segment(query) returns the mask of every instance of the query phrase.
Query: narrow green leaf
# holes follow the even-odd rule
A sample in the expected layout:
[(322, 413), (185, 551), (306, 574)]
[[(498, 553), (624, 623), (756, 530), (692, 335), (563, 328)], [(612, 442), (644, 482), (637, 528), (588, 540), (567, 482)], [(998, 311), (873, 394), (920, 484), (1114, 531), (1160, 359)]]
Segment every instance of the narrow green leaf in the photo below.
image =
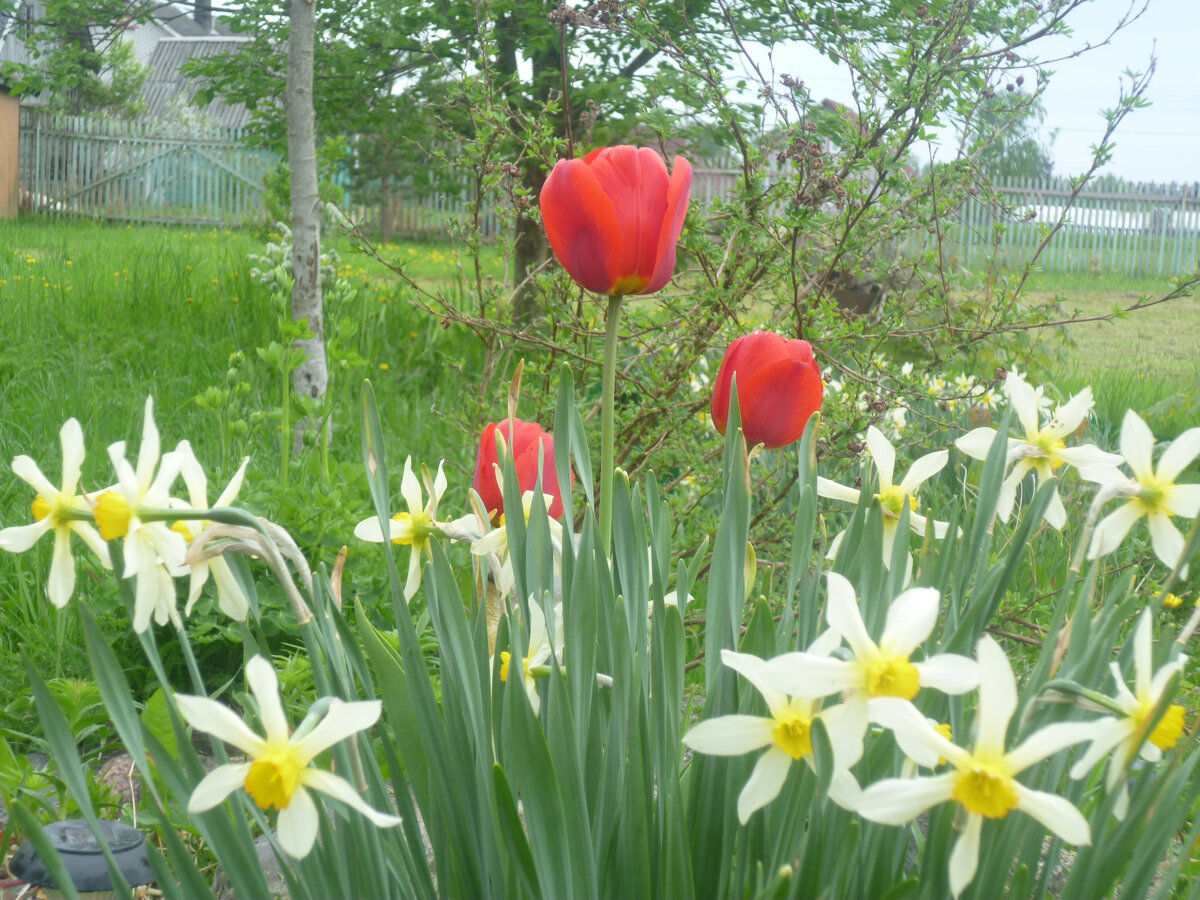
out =
[(834, 773), (835, 762), (832, 745), (824, 722), (819, 716), (812, 720), (810, 731), (810, 740), (813, 748), (812, 752), (814, 764), (820, 792), (822, 796), (827, 795)]
[(506, 846), (516, 864), (516, 872), (529, 897), (540, 898), (542, 894), (532, 853), (524, 832), (524, 826), (520, 818), (514, 798), (503, 768), (498, 764), (494, 764), (492, 769), (496, 795), (497, 807), (501, 821), (501, 832)]

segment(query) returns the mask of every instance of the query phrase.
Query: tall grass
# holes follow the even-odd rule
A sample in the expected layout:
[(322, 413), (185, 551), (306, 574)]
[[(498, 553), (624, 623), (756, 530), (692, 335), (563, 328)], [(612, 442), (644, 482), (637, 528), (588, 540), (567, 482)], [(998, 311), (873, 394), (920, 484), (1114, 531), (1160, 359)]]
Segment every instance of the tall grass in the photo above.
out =
[[(370, 514), (361, 461), (357, 401), (364, 376), (373, 380), (393, 453), (434, 464), (443, 456), (457, 476), (447, 503), (464, 504), (473, 447), (457, 423), (434, 428), (424, 421), (441, 409), (461, 410), (462, 370), (470, 371), (476, 352), (471, 338), (413, 309), (405, 292), (380, 264), (350, 253), (343, 242), (339, 272), (358, 292), (343, 308), (326, 312), (348, 322), (347, 359), (333, 367), (331, 389), (335, 405), (328, 477), (315, 464), (315, 441), (291, 463), (308, 492), (286, 494), (278, 489), (278, 375), (261, 363), (256, 350), (279, 338), (279, 309), (267, 288), (252, 277), (247, 255), (261, 252), (269, 235), (213, 229), (199, 230), (21, 219), (0, 222), (0, 457), (4, 472), (15, 455), (30, 454), (53, 482), (61, 473), (58, 430), (69, 416), (80, 420), (88, 450), (81, 483), (89, 490), (107, 488), (113, 476), (106, 449), (113, 441), (126, 440), (132, 457), (140, 441), (145, 397), (152, 395), (165, 451), (186, 437), (207, 469), (212, 497), (225, 484), (245, 453), (253, 457), (242, 496), (260, 512), (288, 523), (308, 549), (325, 542), (336, 548), (349, 540), (348, 524)], [(88, 671), (72, 616), (59, 617), (44, 599), (51, 541), (45, 540), (33, 555), (0, 554), (0, 683), (21, 683), (19, 649), (28, 652), (49, 676), (82, 674)], [(448, 245), (388, 244), (383, 255), (403, 260), (418, 280), (456, 278)], [(121, 604), (95, 561), (81, 551), (77, 593), (104, 625), (106, 612), (119, 613)], [(0, 527), (30, 522), (31, 490), (9, 474), (0, 478)], [(235, 414), (247, 427), (233, 435), (220, 415), (196, 402), (198, 394), (241, 383)], [(241, 352), (243, 361), (231, 368), (230, 355)], [(113, 640), (128, 640), (119, 628)]]

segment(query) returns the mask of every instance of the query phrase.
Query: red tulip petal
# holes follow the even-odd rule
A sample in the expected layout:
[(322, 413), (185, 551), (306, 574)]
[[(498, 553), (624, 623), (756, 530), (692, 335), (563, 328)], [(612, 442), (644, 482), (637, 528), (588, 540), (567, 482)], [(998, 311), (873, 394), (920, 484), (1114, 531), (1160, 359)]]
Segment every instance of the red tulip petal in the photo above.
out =
[(625, 236), (623, 252), (616, 264), (617, 283), (613, 293), (643, 293), (657, 266), (661, 230), (668, 203), (668, 178), (665, 164), (660, 156), (649, 148), (619, 146), (604, 149), (592, 162), (592, 170), (614, 205)]
[(743, 431), (749, 444), (762, 443), (769, 447), (783, 446), (799, 439), (812, 412), (820, 408), (823, 397), (823, 386), (811, 347), (806, 341), (788, 340), (770, 332), (754, 332), (732, 342), (724, 357), (717, 377), (710, 408), (714, 423), (721, 433), (725, 433), (732, 378), (736, 371)]
[(762, 443), (769, 448), (784, 446), (799, 439), (811, 414), (820, 408), (823, 398), (823, 385), (817, 368), (796, 356), (781, 357), (766, 362), (745, 379), (745, 388), (738, 388), (742, 403), (743, 429), (748, 444)]
[(598, 293), (610, 293), (618, 277), (617, 263), (624, 253), (624, 233), (617, 216), (616, 208), (585, 160), (559, 160), (544, 185), (540, 195), (543, 223), (550, 245), (560, 262), (573, 279), (584, 287)]
[(656, 254), (656, 263), (649, 282), (644, 289), (644, 293), (653, 293), (662, 288), (674, 274), (676, 259), (676, 248), (688, 207), (690, 190), (693, 174), (691, 164), (679, 156), (675, 156), (667, 194), (667, 206), (660, 232)]
[[(499, 516), (503, 511), (503, 498), (496, 483), (494, 465), (497, 461), (496, 438), (497, 424), (491, 423), (485, 427), (480, 440), (472, 486), (481, 499), (487, 512), (495, 514), (492, 521), (497, 521)], [(507, 434), (507, 422), (500, 433)]]
[(785, 339), (771, 332), (753, 332), (731, 342), (723, 357), (714, 387), (710, 408), (710, 413), (719, 433), (725, 435), (731, 391), (731, 384), (734, 372), (741, 370), (743, 374), (739, 381), (739, 397), (744, 405), (746, 377), (761, 354), (768, 352), (774, 347), (786, 344)]

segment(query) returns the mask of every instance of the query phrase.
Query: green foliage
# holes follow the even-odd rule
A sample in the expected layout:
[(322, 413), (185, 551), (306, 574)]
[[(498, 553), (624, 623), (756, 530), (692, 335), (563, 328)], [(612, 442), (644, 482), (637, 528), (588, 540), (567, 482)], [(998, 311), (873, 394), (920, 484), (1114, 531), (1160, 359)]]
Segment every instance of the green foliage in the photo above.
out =
[[(338, 177), (350, 151), (345, 138), (340, 136), (327, 137), (316, 149), (317, 158), (318, 195), (322, 203), (340, 204), (344, 202), (344, 190), (338, 185)], [(265, 208), (268, 222), (281, 223), (292, 222), (290, 169), (287, 161), (280, 161), (263, 179)]]
[(1020, 91), (995, 92), (984, 96), (969, 126), (969, 145), (973, 160), (988, 177), (995, 181), (1008, 178), (1045, 179), (1053, 174), (1052, 148), (1058, 129), (1043, 130), (1046, 114), (1041, 102), (1040, 87), (1038, 93), (1030, 95)]
[(85, 114), (135, 118), (143, 112), (145, 105), (140, 93), (150, 70), (136, 60), (132, 42), (122, 39), (125, 28), (149, 18), (149, 10), (132, 9), (124, 0), (106, 0), (100, 3), (81, 3), (76, 0), (50, 0), (41, 5), (43, 14), (24, 41), (33, 63), (5, 63), (4, 76), (14, 94), (37, 94), (51, 111), (76, 115)]

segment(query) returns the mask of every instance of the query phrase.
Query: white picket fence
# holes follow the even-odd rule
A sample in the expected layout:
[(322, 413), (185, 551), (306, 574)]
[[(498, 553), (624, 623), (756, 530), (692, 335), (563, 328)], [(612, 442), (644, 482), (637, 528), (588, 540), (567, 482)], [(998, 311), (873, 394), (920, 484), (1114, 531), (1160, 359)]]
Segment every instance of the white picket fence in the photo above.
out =
[[(1008, 179), (996, 186), (997, 203), (973, 198), (945, 222), (952, 261), (969, 270), (979, 270), (994, 264), (1007, 271), (1022, 268), (1033, 255), (1049, 228), (1064, 220), (1036, 261), (1045, 271), (1111, 273), (1165, 277), (1192, 271), (1200, 257), (1200, 183), (1183, 186), (1129, 185), (1082, 191), (1068, 211), (1066, 205), (1073, 192), (1067, 179)], [(468, 192), (456, 196), (444, 194), (428, 197), (399, 197), (389, 218), (393, 235), (408, 237), (441, 237), (456, 222), (466, 222), (474, 208)], [(693, 166), (692, 204), (700, 208), (734, 193), (741, 169), (700, 162)], [(485, 238), (500, 236), (507, 224), (497, 199), (483, 205), (480, 226)], [(366, 227), (378, 228), (379, 207), (359, 207), (354, 212)], [(914, 236), (908, 250), (919, 250), (931, 239), (923, 232)]]
[[(263, 218), (262, 177), (276, 162), (276, 156), (248, 145), (243, 134), (225, 129), (174, 128), (94, 119), (51, 117), (25, 108), (21, 120), (20, 187), (27, 207), (38, 212), (79, 214), (132, 221), (245, 223)], [(1036, 261), (1043, 270), (1166, 276), (1193, 270), (1200, 255), (1200, 183), (1181, 186), (1133, 185), (1084, 190), (1066, 211), (1072, 192), (1069, 181), (1012, 179), (998, 185), (994, 202), (977, 195), (946, 221), (945, 245), (958, 265), (976, 271), (994, 265), (1010, 271), (1025, 266), (1055, 223), (1063, 222)], [(489, 196), (477, 208), (469, 189), (420, 196), (401, 183), (396, 185), (387, 218), (390, 234), (399, 237), (443, 238), (455, 225), (477, 225), (484, 237), (500, 237), (513, 219), (500, 196)], [(692, 202), (698, 209), (735, 192), (741, 172), (728, 158), (693, 162)], [(370, 232), (379, 233), (383, 213), (378, 202), (365, 204), (348, 195), (345, 206), (351, 218)], [(913, 236), (909, 249), (925, 247), (930, 239), (923, 231)], [(781, 177), (773, 162), (765, 177)]]
[(1047, 271), (1169, 276), (1193, 270), (1200, 255), (1200, 183), (1182, 186), (1130, 185), (1082, 191), (1068, 210), (1066, 205), (1073, 191), (1066, 179), (1042, 180), (1010, 179), (998, 186), (999, 203), (991, 204), (974, 199), (966, 204), (950, 228), (950, 243), (964, 268), (978, 269), (994, 261), (1007, 270), (1021, 267), (1031, 258), (1050, 228), (1062, 223), (1037, 260), (1037, 265)]

